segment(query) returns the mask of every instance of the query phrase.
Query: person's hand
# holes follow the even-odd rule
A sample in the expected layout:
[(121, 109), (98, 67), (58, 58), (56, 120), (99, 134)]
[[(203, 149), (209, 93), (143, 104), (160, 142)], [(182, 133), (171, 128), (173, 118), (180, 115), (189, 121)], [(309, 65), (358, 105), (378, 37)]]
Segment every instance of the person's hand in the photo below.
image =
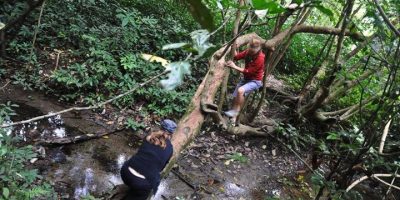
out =
[(233, 67), (234, 66), (234, 62), (230, 60), (231, 61), (228, 61), (224, 64), (228, 67)]

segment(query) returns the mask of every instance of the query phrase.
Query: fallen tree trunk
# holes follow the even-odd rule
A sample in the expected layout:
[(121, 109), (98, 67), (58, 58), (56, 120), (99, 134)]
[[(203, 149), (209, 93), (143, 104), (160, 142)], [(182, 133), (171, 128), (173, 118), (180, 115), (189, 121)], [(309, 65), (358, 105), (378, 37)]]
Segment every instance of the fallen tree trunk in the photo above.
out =
[(113, 131), (95, 134), (85, 134), (77, 136), (60, 138), (58, 137), (57, 137), (42, 139), (35, 141), (35, 144), (38, 145), (61, 145), (72, 144), (86, 141), (88, 140), (100, 138), (111, 134), (115, 133), (122, 130), (118, 129)]

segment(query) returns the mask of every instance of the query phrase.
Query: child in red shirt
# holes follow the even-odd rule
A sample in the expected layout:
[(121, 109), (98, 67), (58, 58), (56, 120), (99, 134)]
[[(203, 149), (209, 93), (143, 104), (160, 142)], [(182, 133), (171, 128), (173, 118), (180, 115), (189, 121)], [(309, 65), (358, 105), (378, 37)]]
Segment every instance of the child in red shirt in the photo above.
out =
[(249, 93), (262, 87), (262, 81), (264, 73), (264, 65), (265, 55), (261, 49), (261, 41), (257, 39), (253, 39), (250, 43), (250, 47), (248, 49), (237, 54), (235, 51), (234, 61), (245, 59), (245, 68), (241, 68), (235, 65), (233, 61), (226, 62), (226, 66), (236, 70), (244, 74), (244, 78), (237, 84), (234, 94), (233, 92), (234, 100), (233, 105), (231, 110), (224, 112), (226, 116), (233, 118), (234, 121), (244, 103), (245, 98)]

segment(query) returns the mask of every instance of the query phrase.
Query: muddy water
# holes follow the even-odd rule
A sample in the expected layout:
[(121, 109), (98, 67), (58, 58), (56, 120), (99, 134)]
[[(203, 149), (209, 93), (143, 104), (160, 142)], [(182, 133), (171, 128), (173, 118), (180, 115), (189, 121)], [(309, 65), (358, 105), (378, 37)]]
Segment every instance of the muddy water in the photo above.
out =
[[(59, 195), (60, 199), (79, 199), (87, 195), (100, 196), (104, 193), (109, 191), (115, 186), (123, 183), (119, 175), (119, 171), (125, 161), (133, 155), (140, 144), (140, 140), (135, 136), (133, 132), (125, 131), (121, 131), (106, 137), (85, 142), (60, 146), (55, 146), (35, 147), (45, 149), (37, 161), (31, 166), (39, 169), (42, 176), (52, 184)], [(28, 144), (34, 144), (35, 140), (46, 138), (58, 138), (74, 136), (85, 134), (76, 129), (65, 124), (63, 118), (59, 115), (52, 118), (42, 120), (28, 124), (17, 126), (8, 130), (9, 134), (19, 135), (23, 139), (23, 143)], [(192, 193), (191, 189), (173, 175), (171, 175), (161, 182), (158, 194), (152, 199), (165, 199), (161, 196), (178, 196), (177, 194), (187, 195)], [(18, 115), (12, 118), (9, 122), (16, 121), (35, 116), (42, 115), (42, 111), (25, 104), (19, 103), (19, 108), (14, 109)]]
[[(114, 187), (115, 185), (122, 184), (119, 174), (119, 170), (123, 163), (135, 150), (132, 146), (136, 146), (132, 133), (126, 132), (120, 132), (106, 138), (96, 139), (89, 142), (84, 142), (70, 145), (60, 146), (40, 147), (45, 149), (39, 159), (32, 166), (40, 169), (42, 175), (52, 184), (63, 199), (78, 199), (89, 194), (96, 196), (101, 195), (102, 192), (107, 191)], [(54, 117), (39, 121), (15, 127), (8, 132), (12, 134), (18, 135), (22, 138), (24, 143), (30, 143), (34, 144), (35, 140), (47, 138), (60, 138), (80, 135), (85, 134), (76, 129), (65, 124), (63, 118), (59, 115)], [(18, 108), (15, 109), (18, 115), (10, 119), (16, 121), (26, 117), (31, 117), (43, 114), (38, 110), (25, 104), (20, 103)]]
[[(161, 182), (158, 193), (153, 199), (175, 199), (179, 197), (186, 199), (264, 199), (268, 197), (280, 197), (284, 199), (288, 196), (281, 179), (286, 176), (292, 175), (299, 165), (295, 158), (285, 154), (279, 146), (261, 138), (234, 138), (216, 130), (203, 130), (196, 139), (190, 148), (182, 154), (174, 170), (186, 179), (189, 185), (172, 172)], [(111, 190), (114, 186), (122, 183), (119, 174), (119, 170), (124, 161), (134, 154), (141, 141), (132, 131), (121, 131), (106, 137), (70, 145), (37, 147), (42, 154), (32, 167), (38, 168), (42, 176), (52, 184), (59, 195), (60, 199), (79, 199), (83, 196), (90, 194), (97, 197)], [(20, 135), (25, 143), (32, 143), (39, 139), (75, 136), (85, 134), (94, 134), (109, 131), (108, 127), (95, 123), (95, 113), (87, 111), (79, 113), (68, 113), (28, 124), (15, 127), (8, 133)], [(3, 92), (0, 96), (0, 103), (12, 101), (20, 106), (16, 111), (18, 115), (12, 118), (12, 122), (63, 109), (70, 106), (59, 103), (55, 100), (41, 94), (33, 92), (27, 92), (14, 87), (12, 91)], [(243, 163), (234, 160), (227, 163), (230, 154), (241, 153), (247, 158), (247, 162)], [(270, 153), (274, 148), (280, 159)]]

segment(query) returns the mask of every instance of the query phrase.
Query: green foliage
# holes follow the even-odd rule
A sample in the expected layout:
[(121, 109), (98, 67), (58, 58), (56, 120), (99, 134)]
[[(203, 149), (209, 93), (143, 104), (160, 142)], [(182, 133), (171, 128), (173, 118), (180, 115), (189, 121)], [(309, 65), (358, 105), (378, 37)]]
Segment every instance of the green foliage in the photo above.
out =
[[(43, 53), (29, 57), (32, 34), (36, 23), (24, 24), (18, 34), (18, 38), (10, 42), (8, 51), (14, 53), (19, 60), (32, 62), (32, 58), (35, 59), (30, 70), (18, 70), (12, 77), (13, 83), (21, 85), (27, 89), (38, 88), (47, 91), (53, 92), (63, 100), (78, 102), (88, 104), (96, 103), (131, 89), (141, 82), (155, 75), (165, 69), (158, 64), (151, 64), (140, 58), (140, 53), (151, 53), (170, 59), (178, 59), (182, 56), (182, 52), (164, 51), (159, 51), (162, 46), (178, 39), (187, 38), (188, 31), (194, 27), (194, 22), (188, 17), (190, 12), (185, 12), (183, 7), (179, 10), (180, 5), (169, 2), (159, 1), (125, 1), (121, 0), (116, 2), (96, 1), (84, 1), (80, 2), (60, 1), (46, 2), (44, 13), (37, 40), (37, 49), (44, 49)], [(164, 115), (182, 113), (198, 80), (194, 79), (188, 79), (189, 83), (181, 90), (168, 93), (163, 91), (156, 85), (147, 86), (130, 96), (125, 97), (114, 104), (118, 106), (128, 106), (138, 101), (148, 102), (143, 108), (149, 112)], [(55, 49), (61, 50), (59, 67), (54, 71), (54, 66), (47, 64), (48, 60), (55, 59), (49, 55), (54, 53)], [(7, 11), (7, 15), (17, 15), (21, 11), (14, 7), (11, 12)], [(175, 69), (180, 72), (189, 73), (187, 65)], [(51, 77), (45, 77), (42, 73), (47, 73)]]
[(145, 127), (145, 125), (143, 123), (137, 122), (131, 118), (128, 118), (126, 122), (126, 126), (127, 128), (131, 128), (132, 130), (137, 131), (137, 130)]
[(201, 24), (202, 28), (204, 28), (210, 31), (214, 30), (215, 28), (213, 17), (211, 14), (210, 10), (200, 1), (196, 0), (186, 0), (185, 2), (187, 3), (189, 10), (196, 21)]
[(282, 7), (279, 3), (279, 1), (271, 0), (252, 0), (253, 7), (257, 10), (263, 10), (267, 9), (269, 14), (278, 14), (284, 12), (286, 9)]
[[(55, 199), (54, 192), (51, 186), (41, 180), (43, 178), (38, 173), (36, 169), (30, 169), (25, 166), (31, 159), (36, 157), (37, 155), (32, 149), (32, 145), (22, 146), (18, 143), (22, 140), (17, 136), (13, 136), (6, 132), (9, 130), (1, 128), (0, 131), (0, 182), (1, 194), (0, 199), (13, 199), (17, 200), (40, 199)], [(11, 115), (16, 115), (12, 109), (15, 105), (8, 103), (6, 104), (0, 104), (0, 124), (6, 123)]]
[(236, 152), (228, 156), (229, 159), (233, 161), (237, 161), (241, 163), (246, 163), (248, 162), (248, 158), (241, 153)]
[(299, 34), (295, 36), (292, 40), (291, 46), (285, 54), (285, 58), (277, 68), (278, 74), (284, 74), (284, 76), (279, 75), (279, 78), (283, 79), (289, 86), (295, 90), (300, 90), (306, 80), (307, 80), (309, 72), (321, 62), (315, 62), (321, 56), (319, 55), (321, 47), (323, 43), (327, 37), (323, 36), (314, 35), (312, 36)]
[[(0, 68), (0, 77), (6, 74), (6, 69), (2, 68)], [(1, 62), (0, 60), (0, 64), (3, 64)]]

